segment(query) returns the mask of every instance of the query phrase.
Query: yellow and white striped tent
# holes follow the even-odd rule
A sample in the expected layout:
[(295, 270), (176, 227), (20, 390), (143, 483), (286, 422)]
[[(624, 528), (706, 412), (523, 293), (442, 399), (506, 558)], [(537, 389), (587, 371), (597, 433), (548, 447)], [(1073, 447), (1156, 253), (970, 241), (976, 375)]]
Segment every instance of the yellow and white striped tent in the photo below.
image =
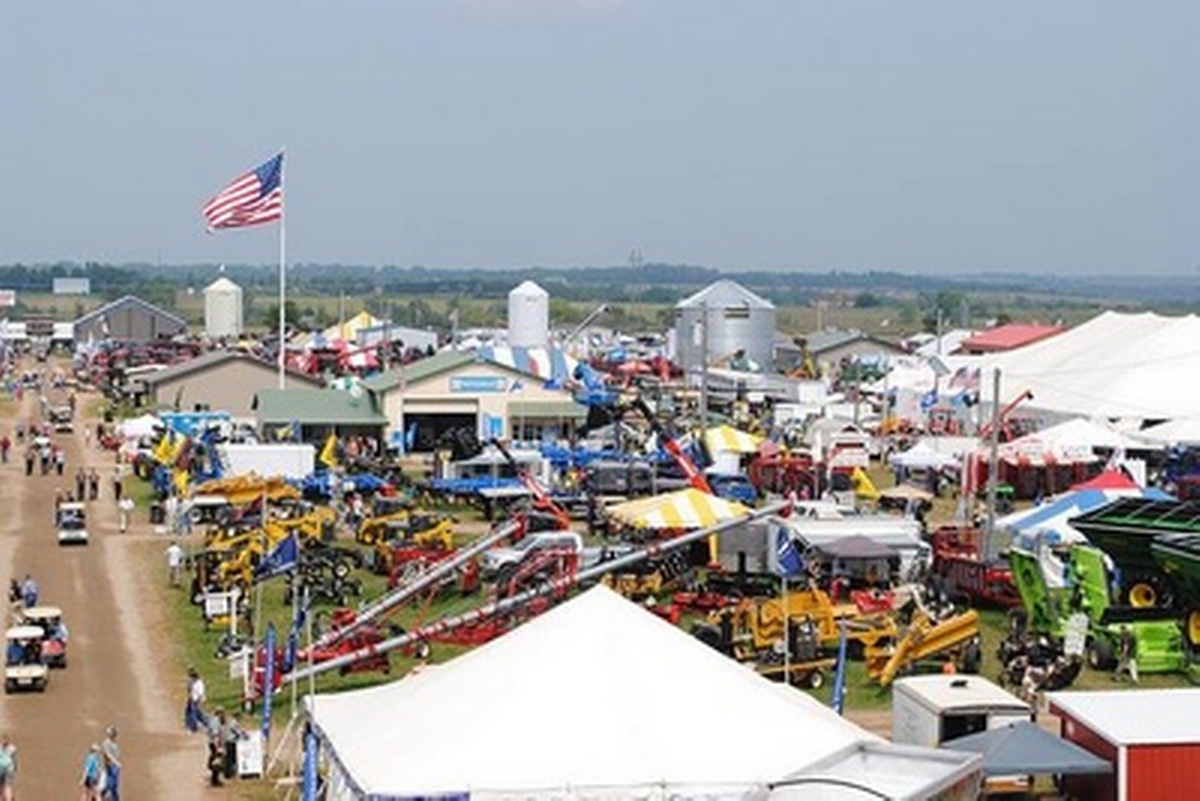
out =
[(750, 454), (757, 453), (762, 440), (762, 438), (737, 429), (729, 425), (722, 425), (710, 428), (705, 431), (705, 444), (710, 454), (725, 453)]
[(740, 517), (749, 513), (749, 509), (736, 501), (729, 501), (694, 488), (690, 488), (666, 494), (625, 502), (608, 508), (607, 513), (618, 522), (640, 528), (685, 530), (703, 528)]

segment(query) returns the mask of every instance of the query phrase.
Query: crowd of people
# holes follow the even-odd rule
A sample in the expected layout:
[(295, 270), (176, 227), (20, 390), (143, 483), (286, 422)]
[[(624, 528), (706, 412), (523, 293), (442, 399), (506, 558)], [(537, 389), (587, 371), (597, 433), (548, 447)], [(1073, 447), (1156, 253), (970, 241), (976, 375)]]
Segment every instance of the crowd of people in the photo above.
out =
[(217, 787), (238, 776), (237, 748), (239, 742), (247, 737), (238, 712), (228, 713), (219, 706), (209, 714), (205, 708), (207, 701), (206, 684), (194, 667), (189, 667), (187, 674), (187, 681), (184, 720), (185, 728), (192, 733), (204, 733), (208, 744), (206, 767), (210, 786)]

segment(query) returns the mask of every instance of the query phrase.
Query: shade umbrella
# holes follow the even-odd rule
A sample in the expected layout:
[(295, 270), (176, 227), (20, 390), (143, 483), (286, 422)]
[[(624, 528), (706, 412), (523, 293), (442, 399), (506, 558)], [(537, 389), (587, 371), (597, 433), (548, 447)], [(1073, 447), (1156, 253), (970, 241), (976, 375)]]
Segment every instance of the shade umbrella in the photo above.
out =
[(951, 750), (978, 753), (983, 756), (985, 776), (1039, 775), (1053, 774), (1064, 775), (1091, 775), (1112, 773), (1113, 765), (1077, 745), (1048, 732), (1030, 721), (1019, 721), (1002, 727), (962, 737), (943, 743), (941, 747)]
[(749, 510), (741, 504), (706, 493), (694, 488), (688, 489), (614, 505), (607, 510), (609, 516), (621, 523), (639, 528), (658, 529), (693, 529), (702, 528), (738, 518), (748, 514)]

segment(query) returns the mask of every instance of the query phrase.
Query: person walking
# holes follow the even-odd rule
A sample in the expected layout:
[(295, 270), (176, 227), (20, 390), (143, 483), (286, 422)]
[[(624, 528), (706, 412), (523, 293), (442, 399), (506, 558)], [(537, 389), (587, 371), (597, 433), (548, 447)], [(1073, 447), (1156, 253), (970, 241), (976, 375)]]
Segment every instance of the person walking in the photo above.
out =
[(34, 450), (31, 446), (25, 452), (24, 460), (25, 464), (25, 476), (33, 476), (35, 460), (35, 454)]
[(120, 801), (120, 775), (121, 771), (120, 748), (117, 742), (118, 731), (116, 725), (109, 725), (105, 732), (106, 736), (101, 745), (101, 754), (105, 776), (103, 784), (102, 799), (106, 801)]
[(95, 468), (92, 468), (88, 474), (87, 481), (88, 485), (89, 497), (90, 501), (98, 501), (100, 492), (100, 481), (99, 476)]
[(223, 773), (225, 779), (235, 779), (237, 775), (237, 743), (246, 736), (238, 719), (238, 713), (227, 714), (222, 730), (223, 750)]
[(7, 464), (9, 460), (9, 453), (12, 446), (12, 441), (8, 435), (4, 434), (3, 436), (0, 436), (0, 461), (5, 464)]
[(186, 729), (192, 733), (199, 731), (202, 725), (206, 723), (203, 706), (206, 701), (206, 688), (203, 680), (194, 667), (189, 667), (187, 674), (188, 678), (187, 697), (184, 719)]
[(24, 608), (27, 609), (37, 606), (39, 595), (39, 588), (37, 582), (31, 575), (27, 573), (24, 578), (21, 587), (22, 600)]
[(119, 525), (121, 533), (126, 533), (129, 526), (132, 514), (135, 508), (135, 503), (131, 497), (120, 498), (117, 504), (119, 515)]
[(1113, 677), (1113, 681), (1120, 681), (1127, 672), (1134, 684), (1139, 684), (1139, 680), (1136, 656), (1136, 640), (1131, 630), (1127, 624), (1122, 624), (1119, 635), (1117, 651), (1118, 661)]
[(57, 475), (62, 476), (65, 470), (65, 450), (55, 445), (54, 454), (54, 462)]
[(217, 708), (208, 725), (208, 756), (207, 765), (210, 776), (210, 786), (217, 787), (223, 786), (222, 776), (224, 772), (225, 757), (224, 733), (226, 722), (225, 714), (222, 708)]
[(112, 486), (114, 498), (118, 502), (122, 499), (123, 493), (123, 483), (120, 468), (114, 468), (112, 476)]
[(85, 499), (85, 491), (86, 475), (83, 467), (79, 467), (75, 476), (75, 497), (82, 501)]
[(93, 744), (89, 748), (84, 760), (81, 782), (82, 789), (80, 801), (101, 801), (100, 791), (103, 776), (101, 750), (99, 744)]
[(184, 553), (182, 548), (176, 539), (168, 547), (165, 552), (166, 556), (170, 586), (176, 588), (181, 586), (181, 576), (184, 557)]
[(0, 737), (0, 798), (4, 801), (14, 801), (16, 770), (16, 747), (12, 742), (10, 736), (6, 734)]

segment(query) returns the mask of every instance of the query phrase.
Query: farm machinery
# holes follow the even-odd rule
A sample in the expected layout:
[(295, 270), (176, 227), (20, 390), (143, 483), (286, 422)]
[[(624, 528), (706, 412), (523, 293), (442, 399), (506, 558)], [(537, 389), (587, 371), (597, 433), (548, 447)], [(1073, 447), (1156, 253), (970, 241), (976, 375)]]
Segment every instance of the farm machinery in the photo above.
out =
[(1021, 599), (1014, 584), (1009, 565), (1002, 561), (992, 561), (987, 558), (982, 547), (982, 532), (975, 527), (941, 526), (931, 534), (932, 558), (931, 573), (939, 579), (950, 597), (962, 597), (974, 605), (984, 605), (1010, 608), (1020, 605)]
[(507, 538), (522, 536), (523, 523), (520, 517), (512, 518), (485, 537), (456, 551), (454, 556), (434, 565), (411, 582), (396, 589), (320, 637), (311, 646), (311, 654), (332, 657), (309, 665), (299, 665), (284, 679), (298, 681), (327, 672), (341, 669), (394, 650), (449, 637), (476, 639), (490, 638), (506, 630), (516, 621), (550, 606), (584, 583), (596, 580), (609, 573), (622, 572), (643, 561), (653, 559), (759, 517), (784, 511), (787, 504), (774, 504), (737, 519), (643, 546), (628, 553), (579, 570), (560, 573), (549, 579), (509, 594), (498, 593), (491, 601), (464, 613), (449, 615), (379, 641), (359, 646), (350, 645), (352, 634), (370, 626), (376, 626), (390, 613), (488, 548)]
[(1129, 632), (1135, 645), (1139, 673), (1166, 673), (1187, 670), (1189, 662), (1182, 622), (1177, 613), (1159, 608), (1113, 604), (1106, 554), (1090, 545), (1075, 544), (1067, 550), (1068, 581), (1064, 588), (1050, 588), (1037, 555), (1014, 547), (1008, 554), (1012, 575), (1025, 608), (1011, 611), (1009, 633), (998, 649), (1006, 677), (1015, 683), (1027, 669), (1037, 670), (1039, 687), (1057, 689), (1071, 684), (1085, 661), (1093, 670), (1110, 670), (1116, 665), (1119, 642), (1123, 631)]

